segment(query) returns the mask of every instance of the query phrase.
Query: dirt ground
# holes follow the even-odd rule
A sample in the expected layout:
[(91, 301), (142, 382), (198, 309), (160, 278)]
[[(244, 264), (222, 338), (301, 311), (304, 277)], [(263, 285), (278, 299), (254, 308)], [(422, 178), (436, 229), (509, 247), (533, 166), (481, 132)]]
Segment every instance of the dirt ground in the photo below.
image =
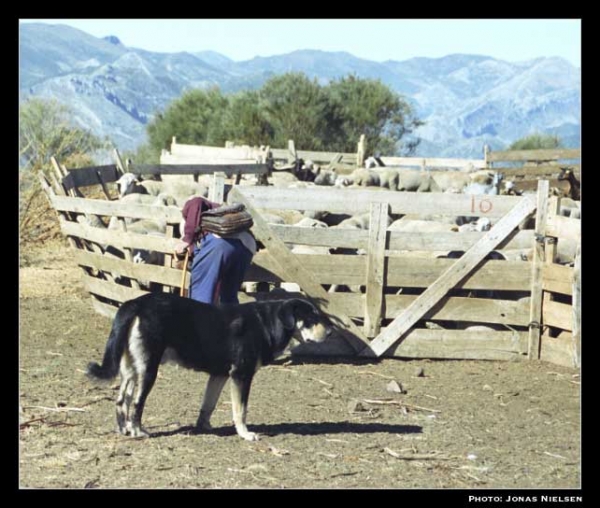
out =
[[(245, 442), (234, 434), (227, 386), (213, 416), (214, 433), (198, 434), (193, 430), (206, 377), (170, 364), (163, 365), (144, 412), (144, 425), (153, 435), (148, 439), (134, 439), (115, 434), (114, 402), (118, 380), (105, 385), (92, 383), (83, 375), (87, 362), (101, 360), (111, 321), (96, 313), (62, 242), (21, 255), (20, 281), (19, 450), (19, 488), (290, 488), (495, 489), (500, 488), (579, 489), (581, 482), (580, 377), (577, 371), (542, 362), (412, 361), (328, 361), (287, 356), (260, 370), (255, 379), (248, 412), (248, 428), (261, 434), (260, 442)], [(394, 379), (406, 393), (391, 393), (385, 388)]]

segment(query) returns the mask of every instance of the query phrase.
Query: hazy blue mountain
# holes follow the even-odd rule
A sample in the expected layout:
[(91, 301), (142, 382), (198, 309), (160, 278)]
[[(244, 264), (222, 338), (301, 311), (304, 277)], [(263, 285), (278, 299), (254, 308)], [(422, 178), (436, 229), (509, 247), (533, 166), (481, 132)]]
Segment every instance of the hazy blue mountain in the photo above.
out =
[(323, 83), (350, 74), (380, 80), (406, 97), (426, 124), (418, 132), (422, 141), (417, 153), (424, 156), (481, 157), (484, 143), (496, 150), (535, 130), (559, 135), (568, 146), (580, 146), (581, 89), (580, 70), (561, 58), (543, 58), (522, 62), (508, 62), (481, 55), (451, 55), (441, 58), (414, 58), (404, 61), (376, 62), (358, 58), (348, 53), (307, 50), (237, 62), (214, 51), (158, 53), (127, 47), (115, 36), (97, 38), (68, 26), (40, 24), (21, 24), (20, 29), (20, 99), (31, 96), (52, 97), (71, 106), (79, 122), (101, 135), (108, 135), (122, 150), (134, 148), (144, 141), (146, 123), (188, 88), (218, 86), (225, 92), (259, 88), (269, 77), (286, 72), (302, 72)]

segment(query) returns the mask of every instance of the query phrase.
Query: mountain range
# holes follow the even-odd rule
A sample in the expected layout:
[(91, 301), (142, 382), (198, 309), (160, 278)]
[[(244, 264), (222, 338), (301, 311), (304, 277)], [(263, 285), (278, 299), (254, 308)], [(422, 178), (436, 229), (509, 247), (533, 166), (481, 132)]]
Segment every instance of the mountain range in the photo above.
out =
[(316, 50), (299, 50), (287, 54), (236, 61), (213, 51), (166, 53), (157, 53), (125, 46), (113, 35), (98, 38), (66, 25), (28, 23), (19, 25), (19, 81), (20, 101), (31, 97), (54, 98), (70, 106), (77, 121), (99, 135), (109, 137), (120, 150), (134, 149), (145, 141), (145, 126), (152, 118), (187, 89), (217, 85), (225, 92), (259, 88), (269, 77), (289, 71), (302, 72), (322, 83), (350, 74), (365, 78), (378, 79), (403, 96), (412, 104), (418, 117), (426, 122), (416, 133), (422, 140), (416, 155), (435, 157), (482, 157), (484, 143), (497, 150), (532, 132), (540, 132), (558, 135), (567, 147), (578, 147), (580, 142), (581, 98), (581, 73), (579, 68), (558, 57), (546, 57), (520, 62), (508, 62), (481, 55), (454, 54), (441, 58), (412, 58), (408, 60), (376, 62), (358, 58), (346, 52), (328, 52)]

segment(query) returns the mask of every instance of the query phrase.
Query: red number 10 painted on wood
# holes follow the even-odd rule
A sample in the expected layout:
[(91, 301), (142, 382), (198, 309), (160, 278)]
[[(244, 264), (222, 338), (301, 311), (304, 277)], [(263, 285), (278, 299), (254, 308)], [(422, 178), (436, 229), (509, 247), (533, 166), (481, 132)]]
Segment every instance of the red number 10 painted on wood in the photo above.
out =
[[(488, 213), (492, 210), (493, 206), (492, 202), (488, 199), (481, 199), (483, 200), (479, 201), (478, 208), (481, 213)], [(471, 212), (475, 212), (476, 210), (475, 196), (472, 196), (471, 201)]]

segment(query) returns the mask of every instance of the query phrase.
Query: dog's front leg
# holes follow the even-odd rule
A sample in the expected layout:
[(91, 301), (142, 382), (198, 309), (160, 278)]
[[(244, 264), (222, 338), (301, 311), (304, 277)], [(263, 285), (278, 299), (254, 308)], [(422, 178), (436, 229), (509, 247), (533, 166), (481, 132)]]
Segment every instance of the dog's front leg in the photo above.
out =
[(220, 395), (225, 384), (229, 376), (222, 376), (210, 375), (205, 390), (198, 419), (196, 425), (199, 430), (207, 431), (211, 429), (210, 420), (212, 414), (215, 408)]
[(246, 424), (246, 416), (248, 400), (252, 378), (232, 376), (231, 392), (232, 398), (232, 407), (234, 424), (238, 435), (244, 439), (250, 441), (258, 441), (259, 437), (258, 434), (248, 431)]

